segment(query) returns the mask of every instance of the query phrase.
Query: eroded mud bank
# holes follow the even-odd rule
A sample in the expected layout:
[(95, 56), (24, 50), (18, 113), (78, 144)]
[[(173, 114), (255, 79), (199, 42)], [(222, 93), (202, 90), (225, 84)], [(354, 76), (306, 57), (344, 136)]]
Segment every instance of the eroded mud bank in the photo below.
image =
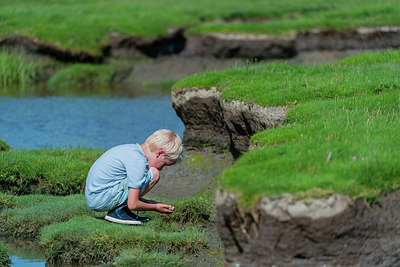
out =
[(284, 119), (288, 110), (287, 107), (263, 107), (257, 104), (251, 104), (238, 101), (229, 102), (220, 98), (220, 92), (213, 88), (209, 89), (197, 88), (186, 88), (182, 89), (174, 89), (172, 92), (172, 100), (173, 106), (179, 116), (185, 124), (185, 129), (183, 141), (185, 144), (193, 146), (201, 146), (205, 144), (215, 144), (223, 148), (228, 148), (235, 157), (247, 151), (249, 147), (249, 139), (251, 135), (262, 130), (279, 126), (284, 124)]
[(188, 57), (197, 56), (204, 56), (222, 58), (241, 58), (278, 59), (292, 58), (303, 52), (312, 51), (370, 50), (377, 49), (398, 48), (400, 44), (400, 27), (374, 27), (372, 28), (361, 28), (350, 30), (316, 29), (299, 31), (293, 35), (285, 36), (274, 36), (262, 34), (223, 34), (219, 33), (201, 34), (185, 34), (185, 29), (172, 29), (166, 34), (155, 39), (111, 33), (109, 35), (109, 44), (99, 46), (100, 55), (95, 55), (82, 51), (78, 52), (62, 49), (53, 44), (47, 43), (34, 38), (16, 35), (0, 37), (0, 48), (23, 48), (28, 52), (52, 57), (58, 60), (69, 62), (88, 62), (99, 63), (110, 57), (132, 58), (149, 57), (153, 58), (162, 56), (177, 55)]
[(358, 199), (353, 202), (347, 196), (333, 195), (326, 199), (308, 199), (295, 202), (290, 194), (281, 199), (275, 200), (264, 198), (249, 211), (244, 210), (237, 202), (237, 195), (224, 191), (220, 191), (217, 198), (218, 225), (220, 234), (224, 244), (226, 258), (230, 263), (245, 266), (314, 266), (318, 265), (335, 266), (398, 266), (400, 262), (400, 217), (398, 206), (400, 199), (400, 190), (381, 196), (379, 205), (367, 203), (362, 199)]

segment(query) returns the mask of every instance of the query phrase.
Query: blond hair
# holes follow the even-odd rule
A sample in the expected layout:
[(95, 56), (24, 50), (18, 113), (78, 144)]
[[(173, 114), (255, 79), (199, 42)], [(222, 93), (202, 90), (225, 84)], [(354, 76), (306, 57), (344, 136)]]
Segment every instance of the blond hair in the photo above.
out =
[(174, 161), (177, 160), (182, 152), (183, 148), (181, 139), (179, 135), (172, 131), (167, 129), (160, 129), (147, 138), (145, 142), (149, 148), (152, 152), (158, 149), (163, 149), (165, 153), (164, 157)]

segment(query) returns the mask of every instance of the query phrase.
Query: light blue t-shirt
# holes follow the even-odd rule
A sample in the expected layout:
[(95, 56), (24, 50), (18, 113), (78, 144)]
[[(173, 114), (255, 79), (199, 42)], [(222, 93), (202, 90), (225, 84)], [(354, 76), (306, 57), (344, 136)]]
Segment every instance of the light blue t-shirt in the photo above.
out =
[(149, 165), (146, 159), (143, 151), (139, 144), (126, 144), (114, 147), (104, 153), (93, 165), (90, 170), (86, 181), (85, 194), (88, 206), (93, 210), (104, 211), (110, 210), (119, 204), (121, 204), (127, 199), (129, 188), (137, 188), (142, 193), (153, 177), (152, 173), (149, 169)]

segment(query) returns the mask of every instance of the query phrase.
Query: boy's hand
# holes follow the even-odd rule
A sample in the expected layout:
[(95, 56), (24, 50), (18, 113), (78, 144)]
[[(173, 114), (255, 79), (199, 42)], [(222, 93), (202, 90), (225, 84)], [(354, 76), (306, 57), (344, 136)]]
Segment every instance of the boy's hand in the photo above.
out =
[(161, 212), (159, 213), (164, 213), (168, 214), (173, 212), (174, 210), (176, 208), (170, 205), (159, 203), (157, 204), (156, 205), (156, 211)]

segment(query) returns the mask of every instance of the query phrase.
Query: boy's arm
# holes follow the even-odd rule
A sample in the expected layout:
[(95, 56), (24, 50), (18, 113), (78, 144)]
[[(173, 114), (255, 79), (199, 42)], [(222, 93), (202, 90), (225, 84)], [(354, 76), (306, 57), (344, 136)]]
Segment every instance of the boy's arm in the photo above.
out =
[(144, 190), (140, 195), (140, 199), (141, 198), (151, 190), (158, 182), (160, 178), (160, 176), (159, 172), (156, 168), (152, 167), (150, 167), (150, 170), (153, 174), (153, 179), (149, 183)]
[(144, 202), (139, 199), (140, 191), (140, 189), (130, 188), (129, 189), (128, 199), (127, 203), (128, 207), (130, 210), (141, 211), (152, 210), (157, 211), (161, 213), (171, 213), (174, 211), (174, 207), (170, 205), (159, 203), (148, 203)]

